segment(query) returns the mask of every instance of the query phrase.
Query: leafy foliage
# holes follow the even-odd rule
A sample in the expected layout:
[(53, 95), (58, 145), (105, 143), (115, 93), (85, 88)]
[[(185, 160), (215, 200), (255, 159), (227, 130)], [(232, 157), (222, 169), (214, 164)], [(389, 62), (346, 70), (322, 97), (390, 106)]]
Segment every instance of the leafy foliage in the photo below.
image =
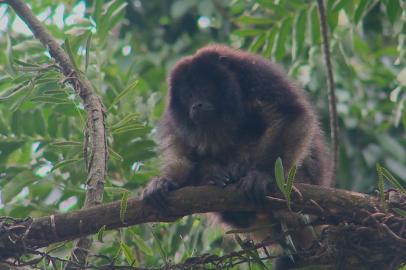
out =
[[(155, 153), (154, 137), (156, 124), (163, 110), (166, 87), (165, 76), (172, 65), (181, 57), (208, 43), (223, 42), (258, 53), (281, 64), (297, 82), (306, 89), (317, 107), (324, 129), (328, 131), (327, 120), (326, 71), (322, 63), (320, 25), (315, 1), (291, 0), (287, 1), (245, 0), (222, 1), (171, 0), (162, 2), (157, 0), (71, 1), (39, 0), (28, 1), (33, 11), (44, 23), (51, 34), (59, 40), (79, 71), (90, 79), (106, 107), (109, 151), (108, 173), (104, 201), (123, 199), (123, 218), (128, 195), (138, 195), (143, 185), (153, 176), (158, 174), (158, 160)], [(37, 216), (77, 209), (83, 205), (86, 174), (83, 157), (83, 129), (86, 117), (82, 104), (46, 51), (5, 4), (0, 4), (0, 111), (0, 214), (16, 217)], [(337, 182), (339, 187), (369, 192), (377, 187), (374, 165), (379, 162), (386, 167), (384, 177), (393, 185), (404, 186), (406, 177), (406, 115), (404, 107), (406, 100), (405, 36), (406, 22), (406, 3), (402, 0), (328, 0), (326, 3), (338, 100), (341, 148), (340, 169)], [(94, 238), (100, 241), (95, 247), (95, 253), (105, 254), (124, 264), (155, 266), (168, 262), (180, 262), (191, 256), (208, 252), (219, 255), (235, 248), (236, 244), (222, 234), (220, 228), (210, 226), (207, 220), (196, 216), (185, 218), (174, 224), (143, 225), (111, 232), (103, 230)], [(73, 244), (69, 243), (54, 250), (60, 258), (68, 253)], [(252, 264), (246, 269), (264, 269), (262, 263)], [(102, 258), (91, 258), (95, 264), (101, 263)]]

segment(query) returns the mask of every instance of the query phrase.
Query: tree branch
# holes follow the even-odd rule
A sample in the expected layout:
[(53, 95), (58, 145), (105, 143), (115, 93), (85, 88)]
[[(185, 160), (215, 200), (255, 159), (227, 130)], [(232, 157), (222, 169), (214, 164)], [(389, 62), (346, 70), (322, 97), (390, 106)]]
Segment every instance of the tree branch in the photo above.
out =
[[(88, 169), (87, 187), (84, 208), (97, 205), (102, 202), (105, 176), (107, 168), (107, 146), (105, 130), (105, 112), (104, 107), (100, 99), (96, 94), (89, 80), (74, 69), (74, 67), (69, 58), (62, 48), (41, 23), (33, 14), (25, 2), (21, 0), (5, 0), (15, 11), (20, 18), (26, 23), (33, 33), (49, 51), (50, 55), (59, 64), (64, 75), (68, 78), (67, 81), (72, 84), (76, 92), (82, 100), (88, 115), (86, 130), (89, 129), (85, 134), (89, 133), (89, 138), (85, 138), (85, 142), (90, 139), (91, 156), (89, 157), (90, 163), (86, 164)], [(72, 251), (72, 257), (83, 265), (86, 260), (87, 252), (91, 245), (91, 239), (81, 238), (77, 244), (76, 248)], [(88, 147), (87, 142), (84, 147)]]
[[(96, 233), (103, 227), (107, 229), (112, 229), (150, 222), (171, 222), (181, 217), (197, 213), (258, 210), (253, 204), (243, 199), (243, 195), (235, 186), (229, 186), (223, 189), (211, 186), (203, 186), (199, 187), (186, 187), (171, 193), (168, 199), (168, 210), (161, 212), (142, 201), (135, 198), (128, 200), (127, 210), (123, 220), (120, 219), (120, 202), (118, 201), (73, 212), (14, 222), (0, 220), (3, 227), (0, 227), (0, 260), (9, 257), (18, 257), (32, 250), (47, 246), (53, 243), (77, 238)], [(405, 243), (406, 231), (402, 226), (406, 222), (406, 218), (399, 217), (395, 212), (382, 213), (379, 200), (371, 196), (355, 192), (305, 184), (297, 184), (296, 186), (304, 198), (292, 198), (292, 209), (297, 212), (319, 216), (324, 224), (339, 225), (336, 230), (330, 229), (335, 236), (339, 235), (337, 243), (342, 244), (342, 237), (347, 237), (351, 233), (355, 235), (350, 239), (358, 239), (358, 233), (367, 234), (367, 239), (377, 241), (376, 237), (383, 237), (392, 241), (380, 243), (381, 246), (395, 255), (402, 254), (406, 255)], [(272, 192), (263, 211), (271, 212), (277, 210), (287, 210), (286, 202), (278, 192)], [(406, 210), (406, 199), (402, 197), (395, 202), (387, 202), (393, 207)], [(364, 245), (357, 242), (361, 249)], [(354, 247), (345, 247), (350, 250)], [(386, 256), (385, 260), (392, 258)], [(334, 244), (329, 242), (330, 246)]]
[(333, 152), (333, 175), (332, 177), (333, 181), (332, 186), (336, 186), (335, 185), (336, 174), (339, 166), (339, 135), (338, 116), (337, 112), (336, 103), (335, 85), (332, 65), (331, 60), (331, 56), (329, 47), (328, 30), (327, 22), (324, 4), (323, 0), (317, 0), (320, 19), (320, 26), (323, 39), (323, 47), (325, 63), (326, 63), (327, 73), (328, 98), (329, 102), (329, 114), (330, 128)]

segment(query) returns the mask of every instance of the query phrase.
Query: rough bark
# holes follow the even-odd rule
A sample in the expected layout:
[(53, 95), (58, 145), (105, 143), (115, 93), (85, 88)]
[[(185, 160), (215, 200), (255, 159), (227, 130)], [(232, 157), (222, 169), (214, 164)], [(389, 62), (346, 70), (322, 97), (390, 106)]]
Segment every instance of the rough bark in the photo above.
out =
[[(101, 203), (103, 198), (104, 183), (107, 167), (107, 149), (105, 129), (105, 114), (103, 105), (100, 99), (96, 94), (91, 83), (88, 79), (75, 69), (69, 57), (58, 43), (41, 23), (34, 15), (26, 3), (21, 0), (6, 0), (5, 2), (9, 4), (17, 14), (28, 26), (35, 36), (48, 50), (51, 56), (57, 63), (66, 77), (66, 81), (70, 83), (82, 100), (88, 116), (85, 134), (90, 134), (88, 138), (86, 135), (85, 142), (90, 142), (85, 144), (85, 148), (89, 147), (90, 151), (84, 151), (91, 153), (90, 157), (84, 157), (88, 161), (86, 165), (88, 170), (88, 175), (86, 183), (87, 187), (84, 208), (94, 206)], [(80, 239), (72, 253), (72, 258), (81, 263), (86, 262), (87, 251), (91, 245), (91, 240), (86, 238)]]
[[(59, 214), (8, 224), (0, 235), (0, 260), (9, 257), (17, 257), (31, 250), (47, 246), (53, 243), (77, 238), (96, 233), (104, 226), (108, 229), (112, 229), (150, 222), (171, 222), (181, 217), (195, 213), (219, 212), (226, 210), (250, 210), (257, 209), (254, 205), (243, 199), (243, 194), (232, 185), (223, 189), (206, 185), (201, 187), (188, 187), (172, 192), (168, 199), (168, 209), (163, 212), (153, 208), (144, 202), (136, 198), (129, 199), (123, 221), (120, 217), (120, 201), (113, 202), (64, 214)], [(351, 235), (351, 239), (355, 239), (359, 232), (367, 240), (376, 241), (384, 239), (391, 240), (381, 242), (379, 251), (388, 250), (391, 254), (380, 259), (381, 262), (398, 255), (406, 255), (406, 231), (400, 228), (406, 221), (394, 213), (388, 212), (384, 214), (379, 201), (376, 197), (344, 190), (301, 184), (295, 185), (302, 195), (302, 199), (295, 195), (292, 202), (292, 208), (295, 212), (299, 211), (304, 214), (310, 214), (321, 217), (324, 224), (334, 225), (328, 229), (331, 235), (329, 245), (333, 246), (332, 239), (342, 245), (343, 239)], [(286, 202), (278, 192), (273, 192), (270, 196), (265, 209), (271, 211), (287, 209)], [(388, 202), (391, 207), (406, 208), (404, 196), (394, 202)], [(316, 261), (336, 260), (337, 252), (332, 255), (330, 247), (328, 256), (320, 256)], [(359, 248), (369, 248), (359, 244)], [(394, 232), (398, 233), (394, 235), (390, 235)], [(348, 248), (345, 244), (343, 248)]]

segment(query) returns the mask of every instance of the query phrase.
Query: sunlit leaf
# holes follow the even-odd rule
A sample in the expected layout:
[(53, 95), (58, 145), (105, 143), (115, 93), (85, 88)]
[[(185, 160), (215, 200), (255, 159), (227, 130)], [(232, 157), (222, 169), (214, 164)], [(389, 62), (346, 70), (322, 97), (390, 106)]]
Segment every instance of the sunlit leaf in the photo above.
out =
[(133, 240), (136, 244), (139, 249), (145, 254), (149, 256), (153, 256), (154, 254), (153, 250), (145, 243), (144, 239), (143, 239), (138, 235), (134, 233), (132, 234)]
[(273, 55), (275, 56), (276, 60), (280, 60), (284, 57), (287, 41), (288, 35), (291, 29), (292, 23), (292, 22), (291, 18), (287, 18), (282, 21), (278, 32), (276, 38), (276, 42), (274, 48)]
[(258, 29), (238, 29), (234, 31), (233, 30), (233, 34), (241, 37), (254, 37), (259, 35), (265, 31)]
[(317, 6), (313, 6), (308, 14), (309, 15), (310, 25), (309, 23), (310, 29), (311, 42), (313, 45), (321, 43), (320, 42), (320, 38), (321, 36), (320, 29), (320, 24), (318, 11)]
[(355, 11), (354, 17), (354, 21), (357, 25), (364, 14), (368, 6), (372, 1), (370, 0), (360, 0), (360, 1)]
[(244, 16), (242, 16), (238, 18), (237, 17), (236, 21), (244, 24), (255, 25), (270, 25), (274, 23), (274, 21), (272, 18), (262, 17)]
[(87, 71), (88, 66), (89, 62), (90, 50), (92, 35), (93, 34), (89, 31), (88, 37), (86, 41), (86, 45), (85, 60), (85, 71)]
[(66, 52), (67, 52), (70, 59), (71, 63), (76, 71), (79, 71), (78, 67), (76, 63), (75, 57), (72, 51), (72, 49), (71, 47), (69, 38), (66, 38), (64, 43)]
[(307, 10), (303, 10), (296, 15), (293, 31), (294, 33), (294, 38), (293, 40), (294, 44), (292, 48), (292, 58), (295, 59), (302, 53), (304, 45), (306, 30), (307, 14)]
[(115, 105), (120, 102), (120, 100), (126, 96), (127, 94), (135, 89), (138, 83), (138, 80), (135, 80), (135, 81), (131, 83), (122, 91), (117, 95), (113, 101), (108, 109), (109, 110)]
[(104, 232), (106, 229), (106, 225), (103, 225), (99, 230), (97, 234), (97, 238), (99, 242), (104, 242), (103, 240)]
[(124, 192), (121, 199), (120, 204), (120, 219), (122, 223), (125, 223), (125, 214), (126, 216), (128, 202), (129, 192)]
[(2, 187), (1, 194), (2, 201), (3, 203), (7, 203), (9, 202), (19, 194), (22, 190), (22, 189), (37, 179), (30, 172), (26, 171), (23, 172), (15, 176), (12, 180)]
[(57, 163), (53, 166), (52, 171), (55, 171), (57, 169), (62, 168), (69, 165), (76, 163), (83, 160), (82, 158), (76, 158), (72, 159), (67, 159)]
[(136, 262), (136, 259), (133, 253), (133, 252), (130, 247), (123, 242), (121, 240), (120, 244), (121, 250), (122, 250), (125, 257), (129, 265), (133, 266)]
[(383, 1), (385, 5), (387, 15), (391, 23), (394, 24), (395, 22), (399, 17), (400, 12), (402, 9), (400, 5), (400, 1), (398, 0), (389, 0), (387, 1)]
[(278, 187), (283, 194), (286, 194), (285, 189), (285, 184), (284, 169), (283, 167), (281, 158), (280, 157), (276, 160), (275, 165), (275, 179)]

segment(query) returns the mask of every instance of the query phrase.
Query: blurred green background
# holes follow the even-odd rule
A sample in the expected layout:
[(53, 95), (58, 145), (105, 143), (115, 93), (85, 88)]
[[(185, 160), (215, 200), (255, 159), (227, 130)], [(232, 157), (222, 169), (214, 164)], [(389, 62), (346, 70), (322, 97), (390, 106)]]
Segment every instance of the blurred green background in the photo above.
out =
[[(269, 0), (151, 0), (77, 1), (36, 0), (26, 1), (51, 33), (69, 51), (77, 66), (90, 79), (107, 109), (107, 118), (109, 153), (108, 173), (104, 198), (106, 202), (119, 199), (127, 192), (137, 197), (148, 179), (158, 174), (158, 160), (156, 156), (154, 138), (157, 122), (163, 110), (166, 87), (166, 75), (175, 62), (206, 44), (221, 43), (260, 54), (282, 66), (296, 82), (304, 88), (317, 108), (328, 142), (329, 137), (326, 71), (321, 48), (320, 27), (316, 1), (290, 0), (273, 1)], [(19, 217), (35, 217), (78, 209), (83, 205), (86, 176), (82, 147), (85, 112), (81, 103), (71, 87), (62, 84), (64, 77), (52, 66), (53, 60), (24, 24), (6, 4), (0, 5), (0, 215)], [(406, 0), (327, 0), (326, 5), (338, 104), (340, 132), (340, 168), (337, 178), (337, 187), (371, 193), (376, 189), (377, 178), (374, 165), (379, 161), (405, 185), (406, 175), (406, 115), (405, 110), (406, 90)], [(119, 263), (124, 265), (135, 261), (135, 265), (157, 266), (167, 262), (179, 262), (189, 257), (208, 252), (219, 255), (235, 248), (234, 240), (223, 235), (223, 231), (202, 216), (186, 217), (175, 224), (143, 225), (104, 233), (103, 242), (96, 239), (93, 252), (117, 257)], [(62, 257), (68, 254), (72, 242), (55, 250), (53, 254)], [(95, 265), (103, 262), (102, 258), (90, 258)]]

